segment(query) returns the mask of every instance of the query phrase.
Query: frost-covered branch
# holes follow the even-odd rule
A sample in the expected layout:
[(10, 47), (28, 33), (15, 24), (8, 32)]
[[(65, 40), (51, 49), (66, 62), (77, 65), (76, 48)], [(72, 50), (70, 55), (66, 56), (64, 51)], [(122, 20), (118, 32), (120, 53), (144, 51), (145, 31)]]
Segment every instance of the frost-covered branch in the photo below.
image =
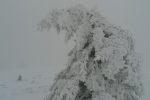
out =
[(72, 51), (68, 54), (69, 60), (66, 69), (59, 73), (56, 79), (54, 84), (51, 89), (50, 94), (47, 100), (140, 100), (141, 95), (143, 94), (143, 90), (141, 81), (140, 76), (140, 59), (137, 55), (134, 49), (134, 43), (131, 34), (127, 31), (119, 27), (113, 25), (108, 22), (105, 18), (101, 16), (98, 10), (94, 9), (91, 10), (87, 9), (81, 5), (77, 5), (72, 7), (64, 9), (58, 9), (54, 10), (47, 15), (45, 19), (44, 19), (38, 24), (41, 30), (45, 29), (49, 29), (54, 26), (58, 32), (65, 31), (65, 40), (68, 41), (73, 37), (76, 44)]

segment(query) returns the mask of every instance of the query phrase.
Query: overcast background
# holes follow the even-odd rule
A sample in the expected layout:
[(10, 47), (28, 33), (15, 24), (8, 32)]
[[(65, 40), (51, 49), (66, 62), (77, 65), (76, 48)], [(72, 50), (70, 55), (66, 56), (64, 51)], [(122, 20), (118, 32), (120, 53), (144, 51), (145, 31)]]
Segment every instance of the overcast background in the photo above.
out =
[(135, 40), (136, 47), (136, 51), (141, 54), (143, 60), (143, 64), (142, 68), (143, 72), (143, 81), (145, 88), (145, 94), (142, 100), (149, 100), (150, 86), (150, 65), (150, 24), (150, 0), (0, 0), (0, 71), (7, 69), (11, 69), (23, 67), (29, 67), (37, 69), (39, 67), (50, 67), (50, 74), (52, 71), (56, 72), (65, 67), (65, 63), (67, 59), (66, 55), (72, 45), (64, 43), (64, 35), (57, 35), (55, 30), (48, 32), (41, 32), (37, 31), (37, 23), (46, 15), (47, 15), (50, 10), (54, 8), (61, 8), (75, 4), (81, 3), (90, 8), (95, 5), (100, 9), (102, 15), (108, 19), (112, 23), (130, 31), (132, 33)]

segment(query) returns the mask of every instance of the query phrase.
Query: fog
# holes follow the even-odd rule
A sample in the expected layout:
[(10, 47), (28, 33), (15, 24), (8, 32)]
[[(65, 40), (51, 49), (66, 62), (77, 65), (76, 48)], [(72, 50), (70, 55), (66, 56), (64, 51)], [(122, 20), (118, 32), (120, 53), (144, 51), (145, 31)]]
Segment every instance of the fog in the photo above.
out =
[(37, 24), (40, 20), (46, 16), (51, 9), (57, 8), (61, 8), (72, 5), (76, 4), (81, 3), (87, 7), (91, 8), (93, 6), (97, 6), (100, 10), (102, 15), (108, 19), (112, 23), (125, 29), (129, 30), (133, 35), (135, 41), (136, 47), (136, 51), (142, 56), (143, 60), (142, 68), (143, 74), (143, 81), (145, 88), (145, 95), (142, 100), (149, 100), (150, 85), (149, 87), (150, 81), (149, 77), (150, 75), (149, 70), (150, 60), (149, 62), (150, 52), (149, 54), (150, 48), (149, 44), (150, 40), (150, 10), (150, 0), (0, 0), (0, 71), (6, 68), (9, 69), (24, 67), (28, 67), (32, 66), (39, 67), (49, 66), (51, 68), (55, 67), (59, 69), (60, 68), (64, 67), (67, 60), (67, 53), (72, 46), (72, 43), (68, 44), (65, 44), (64, 39), (64, 35), (62, 34), (58, 36), (55, 30), (51, 30), (50, 32), (41, 32), (37, 30)]

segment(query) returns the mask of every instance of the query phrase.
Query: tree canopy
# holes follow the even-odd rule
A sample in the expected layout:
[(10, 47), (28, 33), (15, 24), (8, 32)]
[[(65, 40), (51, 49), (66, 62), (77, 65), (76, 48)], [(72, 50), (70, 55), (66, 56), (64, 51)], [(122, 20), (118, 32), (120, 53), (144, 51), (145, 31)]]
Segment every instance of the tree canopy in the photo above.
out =
[(48, 95), (47, 100), (140, 100), (140, 98), (143, 93), (142, 83), (140, 77), (140, 58), (134, 49), (134, 42), (132, 36), (132, 34), (125, 30), (120, 27), (111, 24), (103, 17), (101, 15), (97, 9), (88, 9), (81, 5), (77, 5), (63, 9), (54, 9), (39, 23), (39, 27), (42, 31), (44, 29), (48, 29), (48, 31), (52, 27), (56, 28), (57, 32), (60, 33), (63, 31), (65, 32), (65, 39), (67, 43), (73, 36), (75, 43), (74, 48), (68, 53), (69, 59), (66, 68), (58, 74), (52, 87), (51, 86), (49, 97)]

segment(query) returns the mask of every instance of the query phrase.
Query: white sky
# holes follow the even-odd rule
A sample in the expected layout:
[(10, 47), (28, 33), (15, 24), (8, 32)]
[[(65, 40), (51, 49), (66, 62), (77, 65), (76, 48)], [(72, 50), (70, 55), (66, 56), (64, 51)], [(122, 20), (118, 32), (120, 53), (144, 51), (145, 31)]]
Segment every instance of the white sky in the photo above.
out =
[(150, 55), (149, 50), (150, 52), (150, 44), (149, 46), (150, 38), (150, 0), (0, 0), (0, 70), (7, 68), (21, 67), (32, 66), (47, 66), (61, 68), (59, 67), (64, 67), (66, 60), (66, 55), (69, 47), (64, 42), (63, 35), (58, 36), (53, 29), (51, 32), (41, 32), (37, 31), (37, 27), (36, 24), (47, 14), (50, 9), (57, 8), (61, 8), (75, 4), (79, 3), (79, 2), (83, 4), (88, 7), (92, 7), (93, 5), (97, 5), (101, 12), (101, 14), (114, 24), (118, 25), (125, 29), (128, 29), (133, 35), (135, 40), (136, 46), (136, 51), (142, 55), (143, 59), (143, 66), (144, 78), (143, 78), (145, 86), (145, 95), (143, 100), (149, 100), (150, 86), (149, 87), (150, 81), (149, 75), (150, 77), (149, 67), (150, 63), (149, 59)]

